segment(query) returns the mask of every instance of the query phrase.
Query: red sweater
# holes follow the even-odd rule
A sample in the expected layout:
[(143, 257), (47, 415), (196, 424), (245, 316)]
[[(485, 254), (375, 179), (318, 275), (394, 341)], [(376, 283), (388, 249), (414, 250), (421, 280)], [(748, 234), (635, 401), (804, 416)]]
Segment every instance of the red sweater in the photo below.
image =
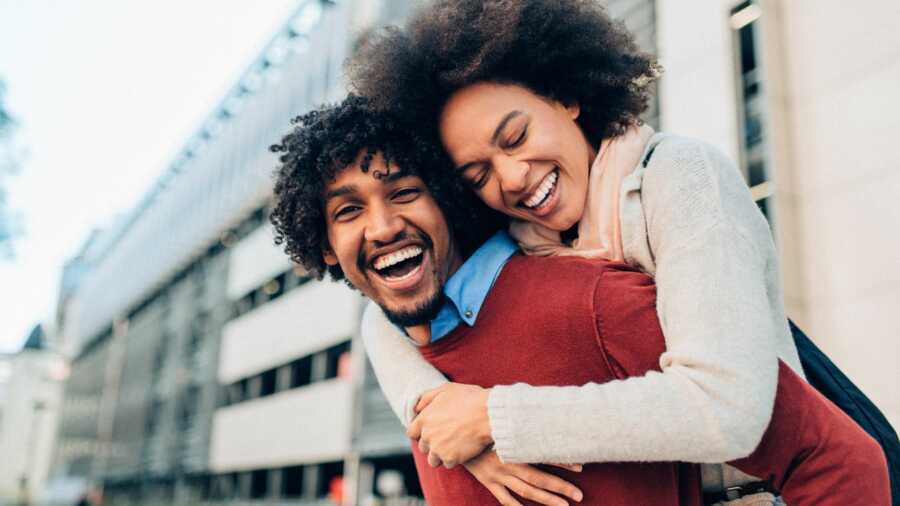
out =
[[(475, 328), (462, 325), (440, 340), (421, 349), (423, 356), (453, 381), (486, 387), (523, 382), (533, 385), (579, 385), (589, 382), (601, 383), (659, 370), (658, 358), (666, 349), (655, 306), (656, 293), (652, 278), (621, 264), (571, 257), (544, 258), (515, 256), (507, 263), (484, 302)], [(862, 429), (781, 363), (773, 420), (753, 455), (731, 464), (755, 476), (770, 477), (791, 506), (842, 504), (889, 504), (887, 468), (881, 448)], [(698, 466), (680, 463), (606, 463), (585, 465), (581, 474), (546, 468), (578, 486), (584, 493), (583, 504), (626, 505), (701, 505)], [(427, 502), (432, 506), (497, 504), (495, 498), (461, 466), (451, 470), (431, 468), (413, 444), (416, 463)]]

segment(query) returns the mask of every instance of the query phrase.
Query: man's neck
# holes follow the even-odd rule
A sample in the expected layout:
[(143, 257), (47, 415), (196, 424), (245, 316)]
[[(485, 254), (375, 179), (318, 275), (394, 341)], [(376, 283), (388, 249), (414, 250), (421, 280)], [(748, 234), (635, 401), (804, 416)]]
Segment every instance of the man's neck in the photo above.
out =
[(406, 331), (410, 338), (414, 340), (418, 346), (424, 346), (429, 344), (431, 340), (431, 327), (430, 322), (421, 325), (406, 327)]

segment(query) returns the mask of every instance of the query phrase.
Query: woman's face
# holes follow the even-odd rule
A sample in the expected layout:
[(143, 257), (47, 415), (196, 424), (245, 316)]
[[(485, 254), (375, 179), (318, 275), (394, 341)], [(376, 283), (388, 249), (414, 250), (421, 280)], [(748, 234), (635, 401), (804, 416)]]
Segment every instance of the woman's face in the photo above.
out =
[(459, 173), (487, 205), (509, 216), (537, 223), (558, 231), (567, 230), (581, 219), (588, 189), (588, 171), (594, 156), (594, 150), (575, 121), (579, 113), (578, 106), (568, 106), (536, 94), (523, 86), (483, 82), (463, 88), (450, 97), (441, 114), (439, 127), (442, 140)]

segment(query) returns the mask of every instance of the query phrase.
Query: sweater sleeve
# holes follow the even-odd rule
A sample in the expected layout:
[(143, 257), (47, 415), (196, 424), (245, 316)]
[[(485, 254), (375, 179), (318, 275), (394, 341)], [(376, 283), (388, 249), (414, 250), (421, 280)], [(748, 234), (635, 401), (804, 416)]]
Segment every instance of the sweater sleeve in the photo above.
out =
[(536, 387), (520, 384), (492, 388), (489, 400), (489, 415), (497, 453), (506, 462), (680, 461), (717, 463), (745, 457), (758, 445), (771, 417), (777, 380), (776, 340), (765, 278), (776, 255), (767, 224), (756, 207), (738, 170), (722, 155), (706, 145), (693, 141), (671, 138), (658, 146), (644, 177), (642, 192), (649, 242), (656, 262), (657, 308), (668, 348), (660, 358), (661, 372), (652, 371), (644, 376), (578, 387)]
[(361, 336), (368, 356), (381, 388), (391, 407), (404, 426), (408, 426), (415, 415), (414, 409), (420, 396), (425, 392), (446, 383), (447, 379), (435, 368), (424, 359), (415, 346), (399, 329), (389, 322), (381, 309), (371, 301), (365, 309), (361, 326)]

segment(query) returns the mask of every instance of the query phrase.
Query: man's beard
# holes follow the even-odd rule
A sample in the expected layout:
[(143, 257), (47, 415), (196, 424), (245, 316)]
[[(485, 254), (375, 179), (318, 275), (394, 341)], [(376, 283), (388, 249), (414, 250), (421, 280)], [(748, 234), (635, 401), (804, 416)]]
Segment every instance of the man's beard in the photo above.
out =
[[(412, 310), (402, 310), (394, 311), (375, 300), (392, 323), (401, 327), (412, 327), (428, 323), (436, 317), (442, 307), (444, 299), (442, 290), (438, 289), (435, 293), (431, 294), (426, 300), (418, 304)], [(428, 234), (419, 231), (411, 236), (403, 232), (393, 239), (397, 241), (412, 237), (417, 239), (423, 243), (423, 256), (433, 249), (433, 242)], [(368, 260), (362, 249), (357, 256), (357, 268), (368, 276), (367, 268)], [(443, 283), (437, 283), (440, 287)]]
[(380, 306), (390, 322), (396, 325), (404, 328), (427, 324), (437, 316), (443, 305), (444, 299), (442, 291), (437, 291), (426, 300), (410, 310), (404, 311), (394, 311), (386, 307)]

